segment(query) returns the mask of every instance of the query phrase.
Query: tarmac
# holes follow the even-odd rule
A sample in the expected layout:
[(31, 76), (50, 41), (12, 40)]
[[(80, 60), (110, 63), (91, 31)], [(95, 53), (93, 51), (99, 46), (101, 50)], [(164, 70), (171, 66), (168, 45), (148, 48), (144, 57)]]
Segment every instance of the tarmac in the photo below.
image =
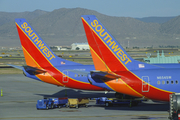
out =
[(49, 84), (34, 80), (26, 77), (22, 74), (13, 74), (9, 75), (7, 74), (5, 75), (0, 75), (0, 91), (2, 88), (3, 96), (1, 93), (0, 100), (0, 120), (50, 120), (48, 119), (55, 120), (111, 120), (109, 119), (118, 120), (148, 120), (146, 119), (168, 120), (168, 115), (169, 103), (160, 102), (146, 101), (141, 103), (137, 106), (132, 107), (128, 107), (128, 105), (114, 106), (110, 107), (106, 107), (103, 105), (96, 105), (95, 100), (91, 100), (88, 108), (82, 106), (78, 109), (74, 108), (64, 108), (66, 107), (46, 110), (36, 110), (36, 103), (38, 99), (42, 99), (45, 97), (63, 97), (67, 95), (70, 98), (88, 97), (90, 98), (101, 97), (105, 96), (106, 97), (114, 97), (114, 92), (110, 92), (106, 94), (104, 92), (92, 91), (86, 91), (67, 88), (62, 87), (58, 87), (54, 85)]

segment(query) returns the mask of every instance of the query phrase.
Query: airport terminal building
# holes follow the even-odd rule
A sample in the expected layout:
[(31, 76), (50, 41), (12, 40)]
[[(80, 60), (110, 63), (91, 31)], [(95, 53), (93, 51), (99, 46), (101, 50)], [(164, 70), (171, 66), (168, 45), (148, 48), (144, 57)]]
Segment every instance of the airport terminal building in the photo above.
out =
[(71, 49), (74, 50), (89, 50), (89, 44), (87, 43), (74, 43), (71, 45)]

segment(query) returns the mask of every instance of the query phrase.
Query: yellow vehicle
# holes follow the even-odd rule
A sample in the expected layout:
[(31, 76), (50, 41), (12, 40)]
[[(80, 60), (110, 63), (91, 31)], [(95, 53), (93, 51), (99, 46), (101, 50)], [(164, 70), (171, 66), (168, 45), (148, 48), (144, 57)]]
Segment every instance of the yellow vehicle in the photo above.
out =
[(88, 107), (87, 103), (88, 104), (89, 103), (89, 99), (87, 98), (70, 98), (69, 100), (68, 98), (68, 103), (69, 107), (72, 107), (79, 108), (79, 106), (84, 105), (86, 107)]

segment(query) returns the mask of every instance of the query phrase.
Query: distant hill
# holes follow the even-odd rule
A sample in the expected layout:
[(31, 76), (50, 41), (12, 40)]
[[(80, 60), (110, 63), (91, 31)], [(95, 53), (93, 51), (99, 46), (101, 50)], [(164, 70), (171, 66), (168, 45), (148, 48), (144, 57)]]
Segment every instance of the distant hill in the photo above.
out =
[(160, 24), (165, 23), (172, 19), (172, 18), (176, 18), (174, 17), (146, 17), (142, 18), (134, 18), (144, 22), (149, 23), (159, 23)]
[(176, 35), (180, 35), (180, 16), (179, 16), (177, 17), (176, 17), (161, 25), (160, 29), (161, 33), (166, 34)]
[(14, 22), (15, 18), (25, 18), (29, 20), (33, 19), (41, 15), (48, 13), (48, 12), (40, 10), (36, 10), (32, 12), (26, 12), (14, 13), (16, 12), (12, 13), (14, 12), (10, 13), (4, 12), (0, 12), (0, 26), (6, 23), (13, 22)]
[[(114, 17), (101, 14), (95, 11), (81, 8), (74, 8), (70, 9), (62, 8), (49, 12), (38, 10), (33, 12), (13, 13), (0, 13), (0, 46), (20, 46), (18, 35), (14, 21), (15, 18), (26, 18), (31, 25), (41, 37), (48, 45), (70, 45), (76, 42), (87, 42), (84, 30), (81, 19), (81, 15), (85, 15), (88, 14), (92, 15), (96, 15), (97, 17), (104, 25), (115, 38), (124, 46), (128, 46), (128, 40), (130, 47), (137, 46), (147, 46), (172, 45), (176, 45), (180, 43), (176, 38), (179, 36), (179, 33), (172, 37), (173, 32), (170, 32), (168, 26), (175, 25), (176, 31), (180, 30), (180, 27), (178, 23), (179, 19), (176, 17), (162, 24), (155, 22), (143, 22), (143, 21), (128, 17)], [(169, 22), (174, 19), (178, 19), (175, 23)]]

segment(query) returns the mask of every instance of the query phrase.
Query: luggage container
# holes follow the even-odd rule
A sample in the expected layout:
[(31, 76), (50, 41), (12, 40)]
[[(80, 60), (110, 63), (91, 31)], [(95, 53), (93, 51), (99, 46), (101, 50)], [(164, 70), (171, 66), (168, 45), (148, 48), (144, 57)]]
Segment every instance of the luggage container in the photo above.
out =
[(79, 106), (84, 105), (82, 106), (88, 107), (87, 103), (88, 104), (89, 103), (89, 99), (87, 98), (71, 98), (73, 99), (68, 99), (68, 105), (71, 109), (71, 107), (79, 108)]

